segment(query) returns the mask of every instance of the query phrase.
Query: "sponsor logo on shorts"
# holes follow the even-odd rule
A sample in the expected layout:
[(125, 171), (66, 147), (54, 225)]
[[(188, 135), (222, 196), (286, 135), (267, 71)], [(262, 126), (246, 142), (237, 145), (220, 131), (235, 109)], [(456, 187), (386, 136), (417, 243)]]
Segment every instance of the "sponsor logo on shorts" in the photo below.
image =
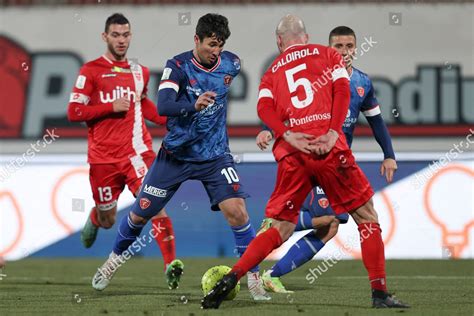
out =
[(109, 203), (105, 204), (100, 204), (97, 206), (100, 212), (101, 211), (108, 211), (117, 206), (117, 202), (116, 200)]
[(158, 197), (162, 197), (163, 198), (167, 196), (167, 190), (161, 189), (145, 184), (143, 191), (144, 192), (151, 195)]
[(322, 198), (318, 200), (318, 204), (321, 205), (319, 206), (325, 209), (329, 206), (329, 202), (327, 198)]
[(145, 209), (149, 207), (151, 205), (151, 201), (149, 199), (145, 198), (141, 198), (140, 201), (140, 205), (141, 209)]
[(317, 188), (316, 186), (316, 193), (319, 194), (325, 194), (322, 188), (318, 186)]

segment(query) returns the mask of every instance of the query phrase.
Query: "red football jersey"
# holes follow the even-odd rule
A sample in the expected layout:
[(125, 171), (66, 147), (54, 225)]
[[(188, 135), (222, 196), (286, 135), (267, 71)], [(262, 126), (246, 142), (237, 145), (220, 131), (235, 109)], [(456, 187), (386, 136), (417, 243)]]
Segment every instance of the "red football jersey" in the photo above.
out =
[[(292, 45), (278, 56), (262, 77), (259, 89), (259, 105), (270, 105), (276, 111), (279, 120), (284, 123), (287, 128), (294, 132), (304, 132), (316, 136), (324, 134), (329, 130), (333, 107), (333, 83), (337, 80), (343, 78), (349, 79), (342, 57), (333, 49), (326, 46), (313, 44)], [(276, 141), (273, 148), (274, 155), (277, 160), (292, 152), (297, 150), (282, 139), (276, 131)], [(342, 136), (342, 126), (336, 131)]]
[[(93, 107), (109, 105), (106, 109), (105, 115), (98, 118), (86, 121), (88, 128), (88, 163), (112, 163), (133, 157), (152, 149), (152, 139), (145, 125), (141, 104), (141, 95), (146, 95), (149, 78), (149, 69), (138, 64), (131, 67), (128, 61), (113, 61), (104, 56), (87, 63), (82, 67), (70, 98), (70, 105), (76, 103)], [(124, 96), (130, 100), (130, 109), (126, 112), (114, 113), (111, 103)], [(75, 111), (81, 111), (77, 107)]]

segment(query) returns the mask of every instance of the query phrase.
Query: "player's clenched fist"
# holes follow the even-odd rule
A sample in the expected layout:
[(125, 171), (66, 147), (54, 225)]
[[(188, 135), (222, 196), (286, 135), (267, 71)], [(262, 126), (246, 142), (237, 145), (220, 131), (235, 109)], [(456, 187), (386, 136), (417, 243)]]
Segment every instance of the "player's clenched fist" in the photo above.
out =
[(310, 144), (311, 149), (310, 150), (314, 153), (318, 155), (323, 155), (329, 153), (335, 145), (339, 136), (337, 132), (331, 129), (324, 135), (318, 137), (313, 141)]
[(290, 144), (290, 145), (299, 150), (307, 154), (311, 154), (311, 147), (310, 143), (314, 140), (314, 136), (307, 134), (299, 132), (296, 132), (286, 131), (283, 135), (284, 140)]
[(211, 91), (207, 91), (203, 93), (203, 94), (199, 96), (195, 104), (195, 109), (198, 111), (200, 111), (204, 109), (209, 106), (213, 105), (215, 101), (216, 93)]
[(266, 149), (270, 143), (273, 137), (271, 132), (267, 130), (263, 130), (257, 135), (256, 139), (256, 143), (258, 147), (262, 150)]
[(116, 99), (113, 103), (113, 111), (116, 112), (124, 112), (129, 110), (130, 106), (130, 102), (127, 98), (123, 97), (122, 98)]

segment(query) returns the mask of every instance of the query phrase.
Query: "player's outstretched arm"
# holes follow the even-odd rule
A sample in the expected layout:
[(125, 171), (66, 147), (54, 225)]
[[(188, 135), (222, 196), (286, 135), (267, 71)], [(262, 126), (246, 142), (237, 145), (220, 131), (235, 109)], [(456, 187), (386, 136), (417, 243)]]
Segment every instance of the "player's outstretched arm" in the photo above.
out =
[(158, 125), (165, 125), (167, 120), (167, 118), (158, 114), (158, 110), (157, 108), (151, 100), (146, 97), (141, 100), (141, 104), (143, 116), (146, 120), (150, 121)]
[(260, 131), (256, 138), (256, 143), (258, 147), (262, 150), (265, 150), (269, 145), (273, 137), (271, 132), (269, 130), (265, 129), (261, 130), (263, 131)]
[(379, 114), (372, 116), (365, 116), (373, 132), (375, 138), (377, 142), (380, 146), (384, 154), (384, 160), (381, 165), (380, 174), (385, 176), (388, 183), (391, 183), (393, 180), (393, 176), (398, 167), (395, 159), (395, 155), (390, 135), (387, 127), (385, 123), (381, 114)]
[(74, 122), (84, 122), (98, 119), (115, 112), (122, 112), (127, 111), (130, 107), (130, 103), (128, 99), (124, 98), (116, 99), (113, 103), (100, 104), (96, 105), (87, 104), (87, 105), (76, 102), (70, 102), (68, 108), (68, 117), (69, 121)]

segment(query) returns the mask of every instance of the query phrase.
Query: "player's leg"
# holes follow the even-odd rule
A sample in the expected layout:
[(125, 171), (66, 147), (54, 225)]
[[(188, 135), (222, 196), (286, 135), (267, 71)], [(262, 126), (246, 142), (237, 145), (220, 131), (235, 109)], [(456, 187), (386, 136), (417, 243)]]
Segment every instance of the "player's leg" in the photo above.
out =
[[(240, 256), (244, 253), (248, 246), (255, 236), (255, 231), (250, 221), (246, 208), (244, 198), (249, 197), (244, 191), (234, 164), (233, 157), (229, 155), (203, 165), (199, 165), (199, 170), (195, 173), (195, 178), (201, 180), (209, 196), (213, 210), (221, 210), (228, 223), (233, 233), (237, 251)], [(272, 298), (265, 292), (259, 274), (259, 266), (254, 266), (247, 275), (249, 292), (254, 300), (268, 300)]]
[(363, 261), (369, 275), (370, 284), (372, 289), (372, 299), (374, 307), (408, 307), (397, 300), (388, 293), (386, 288), (384, 246), (377, 216), (371, 199), (374, 193), (367, 179), (359, 167), (356, 163), (351, 151), (342, 145), (334, 148), (323, 162), (316, 175), (318, 182), (322, 187), (327, 195), (332, 206), (336, 214), (341, 214), (345, 212), (350, 212), (357, 224), (359, 229)]
[(288, 251), (270, 270), (266, 272), (262, 278), (264, 281), (267, 289), (277, 292), (288, 292), (280, 281), (280, 277), (292, 271), (312, 259), (325, 245), (330, 240), (337, 234), (338, 228), (340, 223), (347, 223), (349, 216), (347, 213), (336, 215), (330, 206), (327, 197), (322, 189), (318, 185), (311, 190), (305, 201), (298, 218), (297, 228), (304, 229), (312, 228), (315, 230), (308, 233), (297, 241)]
[(336, 216), (331, 208), (330, 208), (328, 199), (323, 190), (320, 186), (315, 186), (311, 191), (306, 198), (298, 218), (298, 222), (296, 226), (295, 231), (307, 230), (312, 228), (316, 229), (320, 226), (325, 226), (332, 222), (332, 218), (325, 219), (322, 217), (326, 215), (331, 216)]
[(335, 218), (335, 216), (323, 216), (313, 218), (319, 220), (316, 224), (317, 229), (311, 231), (299, 239), (277, 263), (269, 270), (264, 273), (262, 277), (266, 289), (273, 292), (282, 293), (292, 293), (292, 291), (287, 290), (280, 280), (280, 277), (291, 272), (312, 259), (325, 245), (329, 241), (337, 234), (339, 223), (339, 219)]
[(272, 218), (272, 225), (265, 231), (260, 233), (252, 241), (245, 252), (227, 275), (222, 278), (210, 292), (206, 295), (202, 301), (202, 308), (218, 308), (222, 301), (226, 296), (235, 286), (240, 278), (244, 275), (252, 268), (259, 264), (263, 259), (290, 237), (294, 230), (297, 220), (299, 210), (306, 196), (310, 191), (313, 185), (308, 175), (306, 168), (303, 154), (296, 153), (283, 159), (278, 164), (278, 169), (276, 185), (275, 189), (267, 205), (265, 214), (267, 218)]
[[(173, 287), (179, 283), (179, 278), (182, 273), (183, 264), (180, 260), (176, 260), (175, 239), (172, 222), (163, 208), (160, 212), (151, 219), (152, 225), (153, 235), (161, 251), (163, 258), (165, 275), (167, 275), (167, 282), (170, 287)], [(132, 157), (123, 164), (123, 172), (126, 176), (126, 182), (131, 192), (137, 197), (140, 191), (142, 182), (146, 173), (153, 163), (157, 155), (152, 151), (147, 151), (139, 155)]]
[(95, 275), (93, 279), (93, 287), (98, 290), (103, 290), (109, 283), (118, 268), (127, 259), (141, 249), (142, 243), (138, 238), (145, 224), (162, 209), (171, 198), (179, 187), (182, 182), (186, 180), (189, 175), (189, 171), (185, 164), (174, 159), (162, 149), (144, 179), (143, 184), (129, 215), (124, 217), (120, 223), (117, 235), (112, 252), (107, 260)]
[(96, 205), (92, 209), (86, 222), (81, 232), (81, 241), (86, 248), (90, 248), (96, 240), (97, 234), (100, 227), (107, 229), (111, 228), (115, 222), (115, 218), (117, 209), (117, 200), (124, 187), (124, 181), (116, 164), (90, 164), (89, 176), (94, 200)]
[(387, 292), (385, 264), (384, 243), (381, 234), (381, 229), (378, 220), (377, 213), (373, 205), (373, 200), (371, 199), (351, 213), (351, 215), (358, 226), (360, 236), (362, 257), (365, 268), (368, 272), (370, 284), (372, 289), (372, 297), (373, 307), (378, 308), (408, 308), (410, 306), (402, 302)]
[[(224, 216), (229, 224), (234, 235), (236, 245), (236, 249), (239, 255), (242, 256), (249, 244), (255, 237), (255, 230), (253, 228), (246, 210), (245, 203), (243, 198), (229, 198), (219, 203), (219, 207), (222, 211)], [(249, 270), (247, 273), (247, 283), (249, 292), (253, 299), (257, 301), (272, 299), (264, 289), (262, 281), (259, 274), (259, 266), (257, 265)]]

